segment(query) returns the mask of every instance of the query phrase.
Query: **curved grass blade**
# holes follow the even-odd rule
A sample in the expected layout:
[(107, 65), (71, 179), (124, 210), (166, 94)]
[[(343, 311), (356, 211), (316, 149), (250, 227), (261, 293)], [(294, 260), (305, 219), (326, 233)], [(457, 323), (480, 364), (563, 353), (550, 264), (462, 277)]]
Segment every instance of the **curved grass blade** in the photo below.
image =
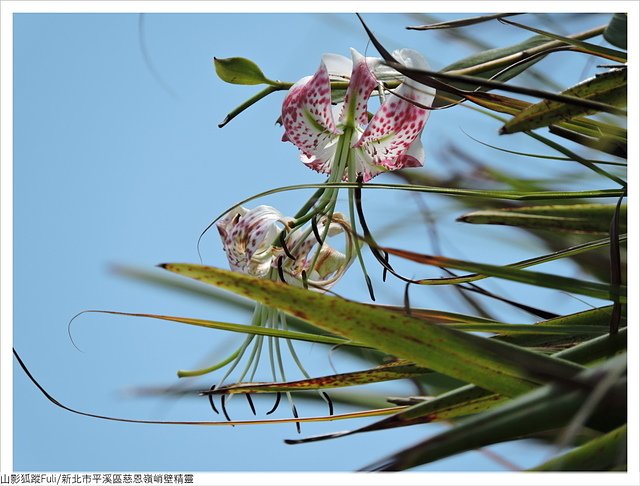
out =
[[(484, 142), (472, 136), (463, 130), (462, 130), (465, 135), (480, 144), (499, 151), (501, 152), (533, 158), (552, 160), (567, 161), (573, 162), (574, 159), (563, 157), (529, 153), (511, 150)], [(621, 162), (617, 162), (598, 160), (590, 160), (588, 161), (594, 164), (611, 165), (621, 167), (626, 167), (627, 164)]]
[[(577, 116), (591, 115), (597, 111), (581, 106), (570, 105), (563, 102), (545, 100), (545, 101), (531, 105), (519, 113), (502, 127), (501, 133), (506, 134), (535, 129), (571, 119)], [(625, 106), (627, 98), (627, 71), (625, 67), (621, 69), (613, 69), (586, 80), (562, 92), (562, 96), (567, 96), (604, 103), (610, 106)]]
[(552, 125), (548, 127), (551, 133), (584, 146), (596, 150), (618, 157), (626, 159), (628, 153), (626, 137), (623, 141), (616, 138), (604, 135), (590, 136), (579, 133), (573, 130), (567, 129), (561, 126)]
[(505, 402), (507, 398), (487, 391), (472, 385), (467, 385), (421, 403), (414, 405), (387, 418), (354, 430), (338, 432), (308, 437), (301, 439), (292, 439), (284, 440), (288, 444), (299, 444), (343, 437), (360, 433), (441, 421), (482, 412)]
[[(463, 420), (453, 428), (364, 468), (369, 471), (392, 471), (404, 470), (477, 448), (522, 437), (531, 434), (563, 427), (580, 408), (590, 389), (569, 389), (564, 385), (555, 384), (545, 386), (510, 401), (502, 406), (485, 413)], [(612, 391), (616, 398), (600, 403), (592, 415), (592, 419), (605, 420), (607, 426), (619, 426), (626, 415), (626, 379), (620, 379)], [(584, 371), (578, 376), (583, 380), (597, 383), (602, 378), (602, 374), (620, 359), (614, 358), (615, 363), (607, 363), (600, 367)]]
[(584, 444), (546, 462), (534, 468), (529, 471), (601, 471), (610, 470), (616, 467), (626, 465), (627, 461), (627, 426), (626, 424), (600, 437), (595, 438)]
[(430, 323), (394, 312), (296, 288), (276, 282), (263, 280), (216, 268), (192, 264), (161, 264), (162, 268), (251, 298), (268, 306), (280, 309), (324, 329), (414, 363), (455, 378), (482, 386), (490, 390), (510, 396), (521, 394), (537, 386), (535, 376), (552, 372), (560, 376), (570, 377), (580, 370), (579, 366), (520, 348)]
[[(510, 46), (486, 50), (469, 56), (449, 65), (442, 69), (443, 72), (453, 72), (457, 74), (471, 74), (486, 77), (491, 77), (496, 74), (502, 69), (515, 63), (567, 44), (559, 41), (549, 41), (547, 36), (537, 35), (531, 37), (520, 43)], [(569, 37), (576, 39), (588, 39), (604, 33), (604, 27), (598, 27)]]
[(462, 27), (474, 25), (499, 18), (509, 17), (510, 16), (521, 15), (521, 13), (499, 13), (497, 14), (487, 15), (448, 21), (439, 22), (420, 26), (409, 26), (405, 28), (408, 30), (415, 30), (422, 31), (427, 30), (446, 29)]
[(269, 336), (310, 342), (324, 344), (361, 346), (348, 340), (341, 338), (309, 333), (270, 328), (241, 324), (237, 324), (199, 319), (173, 316), (142, 313), (133, 313), (102, 310), (86, 310), (80, 314), (94, 313), (115, 315), (133, 317), (139, 317), (155, 319), (207, 328), (241, 333), (245, 334)]
[(603, 176), (608, 178), (623, 187), (626, 187), (626, 181), (616, 176), (609, 173), (581, 156), (558, 143), (532, 131), (525, 131), (524, 133), (533, 138), (541, 142), (551, 148), (569, 157), (593, 171)]
[[(285, 441), (292, 444), (311, 442), (342, 437), (359, 433), (387, 429), (456, 418), (490, 409), (506, 401), (506, 398), (473, 385), (466, 385), (440, 395), (430, 400), (423, 401), (380, 421), (365, 426), (357, 429)], [(555, 356), (575, 362), (585, 364), (613, 355), (626, 349), (626, 329), (613, 337), (603, 336), (596, 338), (555, 354)]]
[[(416, 318), (423, 319), (436, 324), (461, 323), (497, 323), (494, 320), (482, 317), (472, 316), (464, 314), (450, 312), (438, 310), (417, 308), (411, 308), (411, 316)], [(377, 307), (403, 313), (403, 314), (407, 314), (407, 308), (405, 307), (384, 305), (368, 304), (373, 307)]]
[[(582, 233), (609, 234), (611, 219), (615, 213), (616, 205), (578, 204), (580, 205), (559, 205), (510, 208), (477, 211), (458, 217), (455, 221), (477, 224), (494, 224), (555, 231), (564, 231)], [(626, 222), (626, 205), (621, 208), (621, 216)], [(626, 224), (620, 225), (620, 231), (626, 232)]]
[[(453, 268), (466, 271), (476, 272), (481, 275), (495, 277), (546, 288), (550, 288), (617, 302), (626, 303), (626, 286), (619, 287), (595, 282), (590, 282), (546, 273), (521, 270), (512, 266), (500, 266), (466, 261), (439, 256), (434, 256), (385, 247), (384, 250), (391, 254), (419, 263), (439, 267)], [(414, 282), (423, 285), (437, 285), (448, 284), (447, 279), (424, 279)]]
[[(409, 68), (400, 63), (393, 61), (386, 61), (388, 65), (413, 80), (436, 89), (443, 89), (442, 84), (434, 85), (433, 78), (472, 84), (476, 84), (482, 87), (523, 94), (547, 100), (559, 102), (586, 110), (600, 111), (617, 115), (627, 115), (626, 110), (609, 104), (580, 98), (575, 96), (559, 94), (521, 86), (517, 86), (474, 76), (463, 75)], [(479, 98), (484, 98), (486, 93), (476, 91), (469, 93), (450, 86), (444, 90), (456, 95), (465, 97), (473, 101)]]
[(622, 63), (626, 63), (627, 59), (626, 53), (621, 51), (585, 42), (581, 40), (552, 33), (504, 19), (499, 19), (500, 22), (515, 26), (565, 43), (573, 46), (579, 51)]
[(217, 388), (211, 391), (207, 390), (199, 392), (203, 395), (234, 394), (288, 392), (304, 390), (313, 390), (329, 388), (337, 388), (368, 384), (407, 378), (415, 378), (431, 371), (430, 369), (420, 367), (405, 361), (398, 361), (393, 363), (381, 365), (372, 369), (354, 372), (338, 374), (289, 382), (257, 383), (241, 383)]
[[(580, 254), (586, 251), (602, 248), (610, 244), (610, 238), (605, 238), (578, 245), (562, 250), (557, 251), (549, 254), (506, 265), (506, 267), (515, 268), (524, 268), (566, 257), (569, 257)], [(487, 278), (486, 275), (476, 273), (454, 277), (445, 277), (433, 279), (423, 279), (419, 281), (425, 284), (458, 284), (471, 282)], [(627, 235), (620, 235), (620, 241), (626, 241)]]
[(51, 395), (46, 390), (35, 378), (28, 369), (14, 348), (13, 353), (18, 363), (29, 379), (47, 399), (56, 406), (74, 414), (98, 419), (118, 422), (163, 425), (184, 425), (207, 426), (224, 426), (247, 425), (292, 423), (301, 422), (323, 422), (356, 418), (365, 418), (391, 414), (407, 408), (403, 406), (392, 407), (350, 413), (313, 417), (304, 417), (273, 419), (252, 420), (238, 421), (166, 421), (152, 420), (130, 419), (103, 415), (85, 412), (67, 406), (60, 402)]

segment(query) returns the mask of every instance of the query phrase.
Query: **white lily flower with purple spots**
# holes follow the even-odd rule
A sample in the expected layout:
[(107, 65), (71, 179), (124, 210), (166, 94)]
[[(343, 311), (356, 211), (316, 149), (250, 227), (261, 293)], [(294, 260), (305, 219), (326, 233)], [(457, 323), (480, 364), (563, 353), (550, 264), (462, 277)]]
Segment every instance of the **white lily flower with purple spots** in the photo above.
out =
[[(292, 86), (283, 102), (282, 120), (285, 131), (283, 140), (290, 141), (300, 149), (302, 162), (319, 172), (333, 175), (332, 181), (346, 180), (355, 181), (358, 175), (366, 182), (382, 172), (424, 165), (424, 150), (420, 137), (430, 111), (422, 107), (430, 107), (434, 98), (435, 90), (406, 79), (396, 71), (383, 65), (379, 59), (366, 58), (352, 48), (352, 60), (335, 54), (324, 55), (316, 75), (303, 78)], [(391, 92), (370, 121), (368, 117), (367, 103), (374, 89), (390, 78), (401, 79), (401, 84)], [(428, 69), (428, 65), (422, 54), (410, 49), (402, 49), (392, 53), (397, 60), (408, 67), (419, 69)], [(349, 81), (344, 101), (333, 108), (331, 102), (331, 79)]]
[[(300, 286), (307, 284), (315, 289), (326, 290), (342, 276), (352, 261), (352, 238), (349, 225), (339, 213), (334, 214), (327, 229), (327, 217), (322, 218), (317, 225), (316, 230), (327, 238), (345, 233), (347, 241), (346, 255), (325, 243), (320, 246), (311, 229), (304, 230), (299, 228), (289, 232), (289, 224), (295, 220), (284, 216), (275, 208), (262, 205), (250, 210), (243, 207), (236, 207), (224, 216), (216, 225), (223, 243), (223, 247), (232, 270), (262, 278), (280, 279), (290, 284)], [(282, 242), (278, 237), (284, 230), (286, 236)]]

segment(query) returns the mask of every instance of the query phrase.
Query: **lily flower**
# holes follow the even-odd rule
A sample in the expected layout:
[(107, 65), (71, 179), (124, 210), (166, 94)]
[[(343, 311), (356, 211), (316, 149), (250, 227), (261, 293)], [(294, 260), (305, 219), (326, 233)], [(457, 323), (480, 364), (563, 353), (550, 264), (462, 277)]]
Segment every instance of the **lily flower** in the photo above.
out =
[(276, 208), (262, 205), (250, 210), (240, 206), (235, 208), (225, 215), (216, 225), (220, 234), (225, 252), (232, 270), (262, 278), (282, 278), (287, 283), (298, 286), (305, 284), (320, 290), (326, 290), (342, 276), (351, 263), (351, 248), (353, 244), (350, 227), (340, 213), (334, 213), (327, 229), (327, 217), (321, 218), (316, 227), (318, 234), (326, 234), (326, 239), (345, 232), (347, 241), (346, 255), (325, 243), (318, 248), (319, 244), (311, 230), (296, 229), (285, 234), (284, 248), (278, 238), (282, 231), (288, 231), (289, 224), (294, 219), (283, 216)]
[[(420, 137), (430, 111), (417, 105), (428, 107), (433, 103), (435, 90), (405, 78), (396, 71), (383, 65), (380, 59), (366, 58), (352, 48), (352, 60), (336, 54), (325, 54), (315, 75), (303, 78), (293, 85), (284, 100), (282, 110), (282, 121), (285, 131), (282, 141), (291, 141), (301, 152), (301, 161), (320, 173), (335, 174), (335, 179), (355, 180), (355, 175), (360, 175), (365, 182), (382, 172), (424, 165), (424, 150)], [(400, 79), (401, 83), (385, 100), (369, 122), (367, 104), (374, 89), (388, 79)], [(419, 69), (428, 69), (428, 65), (421, 54), (411, 49), (402, 49), (392, 53), (397, 60), (408, 67)], [(331, 79), (336, 80), (349, 80), (344, 102), (332, 107), (331, 100)]]
[(291, 219), (285, 217), (273, 207), (262, 205), (251, 210), (238, 206), (225, 215), (216, 225), (223, 243), (223, 248), (227, 256), (231, 270), (257, 277), (266, 277), (271, 270), (274, 257), (273, 243), (282, 229), (279, 225), (286, 226)]

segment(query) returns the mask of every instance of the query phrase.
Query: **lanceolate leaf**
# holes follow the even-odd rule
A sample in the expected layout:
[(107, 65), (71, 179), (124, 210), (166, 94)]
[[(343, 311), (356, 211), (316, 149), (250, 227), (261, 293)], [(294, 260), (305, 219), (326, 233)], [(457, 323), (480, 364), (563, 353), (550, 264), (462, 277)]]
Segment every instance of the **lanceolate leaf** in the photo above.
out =
[[(389, 417), (382, 420), (357, 429), (287, 441), (292, 444), (310, 442), (336, 438), (358, 433), (451, 419), (476, 413), (493, 408), (506, 401), (507, 398), (472, 385), (466, 385), (412, 406)], [(612, 337), (602, 336), (555, 354), (558, 357), (583, 364), (599, 360), (604, 357), (608, 357), (626, 349), (626, 329)]]
[[(547, 288), (551, 288), (607, 300), (626, 303), (626, 286), (618, 287), (540, 272), (536, 272), (509, 267), (464, 261), (440, 256), (434, 256), (390, 248), (382, 248), (390, 254), (396, 255), (409, 260), (428, 265), (450, 268), (474, 272), (487, 276), (491, 276)], [(424, 279), (415, 282), (428, 285), (441, 284), (440, 279)]]
[(600, 437), (594, 439), (566, 453), (552, 459), (530, 470), (534, 471), (603, 471), (610, 470), (617, 466), (627, 465), (627, 426), (624, 425)]
[[(608, 234), (610, 224), (616, 205), (580, 204), (582, 205), (567, 205), (537, 206), (476, 211), (459, 217), (457, 221), (479, 224), (495, 224), (556, 231), (556, 230), (584, 233)], [(622, 232), (626, 232), (626, 205), (621, 208), (622, 223), (620, 228)]]
[(515, 13), (499, 13), (497, 14), (487, 15), (468, 18), (449, 21), (445, 21), (426, 25), (416, 26), (411, 26), (405, 27), (409, 30), (426, 30), (445, 29), (469, 26), (488, 21), (498, 18), (502, 18), (521, 14)]
[(580, 370), (578, 366), (519, 348), (420, 320), (394, 312), (296, 288), (277, 282), (263, 280), (216, 268), (192, 264), (162, 264), (164, 269), (246, 296), (268, 306), (275, 307), (324, 329), (414, 363), (508, 396), (517, 395), (537, 387), (531, 376), (543, 369), (547, 372), (551, 370), (561, 376), (570, 377)]
[(588, 43), (575, 38), (567, 37), (545, 31), (504, 19), (500, 19), (501, 22), (519, 27), (523, 29), (528, 30), (565, 43), (574, 46), (577, 50), (605, 58), (616, 62), (625, 63), (627, 59), (626, 53), (594, 44)]
[(233, 57), (224, 59), (214, 58), (214, 65), (216, 72), (221, 79), (228, 83), (246, 85), (273, 84), (263, 73), (257, 64), (248, 59), (240, 57)]
[(162, 320), (195, 326), (241, 333), (268, 336), (326, 344), (353, 345), (357, 345), (341, 338), (315, 334), (256, 326), (230, 323), (183, 317), (140, 313), (132, 313), (101, 310), (87, 310), (82, 313), (95, 313), (116, 315), (134, 317), (141, 317)]
[[(507, 134), (544, 127), (582, 115), (588, 115), (597, 112), (584, 106), (572, 105), (558, 101), (546, 100), (530, 106), (521, 112), (502, 127), (501, 133)], [(608, 105), (621, 107), (626, 105), (627, 79), (627, 71), (625, 67), (620, 69), (613, 69), (589, 79), (563, 92), (562, 95), (604, 103)]]
[(431, 370), (419, 367), (406, 361), (398, 361), (388, 364), (384, 364), (368, 370), (332, 375), (289, 382), (259, 383), (242, 383), (221, 387), (211, 391), (203, 391), (202, 394), (229, 394), (252, 393), (267, 393), (335, 388), (353, 386), (406, 378), (413, 378), (430, 372)]
[[(523, 396), (516, 398), (493, 410), (464, 420), (455, 427), (369, 466), (365, 470), (387, 471), (408, 469), (446, 457), (488, 445), (518, 438), (531, 434), (563, 427), (581, 407), (590, 390), (581, 389), (573, 390), (560, 385), (547, 385)], [(611, 391), (617, 399), (601, 401), (592, 416), (600, 426), (617, 426), (623, 424), (626, 416), (626, 379), (620, 379)], [(616, 359), (616, 363), (609, 363), (597, 368), (587, 370), (579, 375), (587, 381), (598, 382), (610, 366), (619, 364)]]

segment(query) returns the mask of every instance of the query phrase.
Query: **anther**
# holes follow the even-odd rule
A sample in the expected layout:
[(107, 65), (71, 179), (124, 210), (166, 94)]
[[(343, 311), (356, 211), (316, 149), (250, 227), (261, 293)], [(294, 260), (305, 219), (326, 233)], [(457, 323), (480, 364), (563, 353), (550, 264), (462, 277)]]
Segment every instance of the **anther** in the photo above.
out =
[(281, 392), (277, 392), (276, 396), (276, 400), (275, 403), (270, 411), (267, 412), (266, 415), (269, 415), (276, 411), (280, 403), (281, 399)]

